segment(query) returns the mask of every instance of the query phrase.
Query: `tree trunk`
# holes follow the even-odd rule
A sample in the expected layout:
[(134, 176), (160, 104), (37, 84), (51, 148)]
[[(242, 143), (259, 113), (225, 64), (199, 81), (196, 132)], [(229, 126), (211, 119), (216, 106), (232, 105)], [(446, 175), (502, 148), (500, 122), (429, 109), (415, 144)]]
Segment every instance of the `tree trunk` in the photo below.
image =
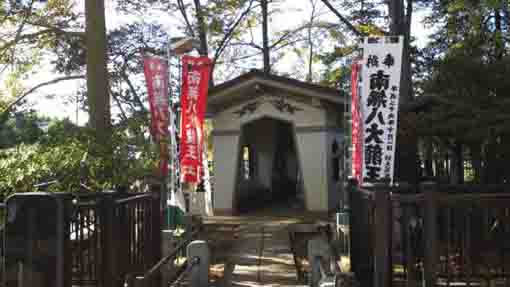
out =
[(454, 143), (453, 150), (450, 165), (450, 183), (453, 184), (460, 184), (464, 183), (464, 170), (463, 161), (464, 163), (463, 156), (463, 144), (457, 141)]
[(500, 60), (501, 59), (503, 58), (505, 46), (504, 43), (504, 38), (502, 32), (502, 26), (503, 22), (502, 11), (499, 10), (501, 9), (495, 9), (494, 12), (495, 16), (494, 20), (495, 28), (495, 49), (496, 59)]
[(498, 167), (497, 158), (497, 147), (496, 136), (494, 133), (490, 133), (488, 138), (488, 142), (485, 151), (486, 164), (484, 176), (483, 183), (497, 183), (497, 165)]
[(263, 36), (262, 34), (263, 42), (263, 68), (264, 74), (269, 74), (271, 69), (270, 64), (270, 53), (269, 46), (268, 25), (268, 5), (267, 0), (261, 0), (262, 18), (262, 30)]
[[(401, 74), (401, 80), (399, 100), (399, 105), (406, 105), (412, 98), (411, 66), (409, 57), (410, 49), (410, 34), (412, 14), (412, 0), (407, 0), (407, 7), (404, 6), (404, 0), (389, 0), (388, 7), (390, 19), (390, 34), (395, 36), (404, 35)], [(396, 157), (398, 169), (398, 176), (399, 180), (410, 183), (418, 183), (417, 151), (417, 138), (415, 132), (406, 134), (406, 139), (400, 138), (397, 143), (398, 147)]]
[(430, 140), (425, 140), (424, 147), (424, 171), (425, 177), (429, 177), (430, 178), (434, 177), (433, 166), (433, 146)]
[(86, 17), (87, 74), (87, 92), (89, 104), (89, 122), (91, 126), (95, 131), (97, 144), (102, 145), (107, 145), (110, 133), (110, 127), (111, 123), (110, 116), (110, 106), (108, 82), (108, 76), (106, 64), (107, 56), (107, 48), (104, 5), (104, 0), (87, 0), (85, 5)]
[(105, 182), (109, 180), (113, 173), (113, 156), (112, 147), (110, 139), (111, 135), (111, 121), (107, 66), (107, 47), (104, 4), (104, 0), (86, 0), (85, 4), (86, 28), (86, 43), (87, 53), (86, 57), (87, 75), (87, 95), (89, 107), (89, 125), (94, 131), (94, 141), (90, 151), (93, 156), (103, 159), (103, 163), (97, 175), (96, 179), (100, 182)]
[(402, 33), (403, 24), (402, 26), (403, 18), (403, 0), (389, 0), (388, 3), (390, 22), (390, 33), (393, 35), (398, 35)]
[(474, 176), (474, 182), (477, 183), (481, 183), (482, 173), (482, 167), (481, 148), (481, 144), (479, 143), (474, 143), (469, 146), (470, 152), (471, 160)]
[(201, 5), (200, 0), (194, 0), (195, 10), (196, 10), (196, 14), (198, 25), (198, 31), (200, 44), (199, 53), (202, 56), (208, 56), (207, 32), (207, 28), (205, 24), (203, 10)]
[(312, 29), (315, 22), (315, 18), (316, 6), (317, 4), (315, 0), (311, 0), (310, 3), (312, 7), (311, 15), (307, 33), (307, 39), (309, 47), (308, 71), (307, 78), (307, 82), (312, 82), (313, 80), (313, 70), (312, 66), (313, 66), (314, 45), (312, 37)]
[(311, 32), (312, 28), (310, 26), (308, 32), (309, 50), (309, 56), (308, 69), (307, 82), (312, 82), (312, 78), (313, 78), (312, 74), (313, 54), (313, 42), (311, 38), (312, 30)]

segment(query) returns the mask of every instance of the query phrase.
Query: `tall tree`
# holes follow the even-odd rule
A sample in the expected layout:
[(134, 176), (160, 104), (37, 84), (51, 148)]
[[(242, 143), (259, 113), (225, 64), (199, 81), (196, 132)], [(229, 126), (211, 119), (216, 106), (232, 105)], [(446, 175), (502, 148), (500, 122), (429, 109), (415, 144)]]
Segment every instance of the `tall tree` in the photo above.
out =
[(198, 29), (197, 27), (200, 43), (199, 54), (203, 56), (208, 56), (208, 51), (207, 32), (207, 28), (204, 17), (205, 17), (200, 0), (194, 0), (194, 4), (196, 13), (197, 23)]
[(508, 31), (505, 9), (509, 1), (422, 1), (434, 11), (428, 21), (435, 24), (436, 31), (433, 35), (433, 41), (427, 49), (428, 69), (423, 72), (429, 76), (424, 78), (424, 89), (425, 93), (434, 95), (436, 100), (440, 102), (429, 115), (421, 115), (418, 122), (424, 124), (419, 129), (420, 133), (433, 134), (442, 141), (452, 160), (452, 168), (454, 172), (450, 175), (450, 181), (456, 183), (463, 181), (463, 156), (467, 154), (471, 156), (476, 181), (498, 183), (509, 177), (509, 172), (504, 163), (510, 153), (504, 146), (509, 142), (505, 138), (509, 133), (505, 126), (508, 118), (500, 112), (509, 107), (506, 97), (508, 89), (506, 82), (501, 80), (508, 71), (508, 48), (506, 44)]
[(269, 74), (271, 69), (270, 57), (269, 38), (269, 34), (268, 25), (269, 27), (268, 18), (268, 4), (267, 0), (260, 0), (261, 5), (262, 17), (262, 40), (263, 66), (263, 70), (265, 74)]
[(91, 126), (95, 131), (96, 140), (99, 145), (105, 146), (109, 144), (108, 137), (110, 133), (111, 118), (110, 115), (110, 103), (108, 81), (108, 76), (106, 64), (107, 58), (107, 45), (105, 19), (104, 0), (95, 0), (93, 1), (85, 1), (86, 30), (87, 72), (87, 90), (89, 105), (89, 121)]
[(172, 31), (172, 37), (183, 35), (197, 39), (199, 43), (199, 54), (204, 55), (208, 55), (212, 60), (211, 74), (215, 77), (211, 77), (211, 81), (221, 76), (220, 73), (213, 73), (219, 65), (230, 68), (233, 66), (231, 60), (235, 61), (233, 54), (236, 54), (236, 49), (231, 48), (230, 44), (234, 39), (238, 39), (242, 36), (241, 29), (243, 25), (248, 19), (256, 0), (213, 1), (213, 0), (204, 1), (196, 0), (181, 0), (175, 1), (163, 0), (151, 2), (136, 0), (124, 0), (118, 2), (121, 10), (125, 13), (130, 13), (134, 10), (140, 11), (140, 13), (148, 13), (154, 10), (166, 13), (175, 19), (181, 19), (182, 25), (177, 26), (178, 31)]
[[(401, 106), (407, 104), (413, 100), (412, 77), (411, 60), (410, 56), (411, 52), (411, 24), (413, 8), (413, 0), (406, 0), (404, 6), (404, 0), (391, 0), (387, 2), (390, 21), (390, 35), (403, 36), (403, 47), (401, 73), (401, 80), (399, 100)], [(405, 134), (400, 133), (396, 151), (397, 155), (396, 160), (397, 160), (396, 169), (399, 180), (411, 183), (418, 183), (418, 145), (416, 133), (412, 132), (412, 128)], [(407, 119), (401, 119), (400, 124)]]

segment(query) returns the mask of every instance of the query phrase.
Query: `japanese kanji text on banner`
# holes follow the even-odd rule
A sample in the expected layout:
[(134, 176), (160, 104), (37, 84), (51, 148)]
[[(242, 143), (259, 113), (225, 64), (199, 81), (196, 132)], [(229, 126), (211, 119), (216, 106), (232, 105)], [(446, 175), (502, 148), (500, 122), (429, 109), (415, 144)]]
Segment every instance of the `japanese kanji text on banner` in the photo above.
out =
[(363, 50), (362, 88), (361, 108), (363, 123), (363, 183), (386, 181), (393, 183), (395, 154), (398, 114), (401, 66), (403, 42), (403, 37), (369, 37), (364, 39)]
[(166, 176), (168, 173), (168, 136), (169, 114), (168, 83), (168, 66), (166, 60), (162, 58), (145, 56), (144, 59), (144, 72), (147, 85), (151, 115), (151, 130), (152, 136), (160, 143), (160, 169), (162, 176)]
[(181, 131), (180, 154), (181, 178), (182, 182), (193, 183), (198, 183), (202, 176), (203, 170), (202, 166), (204, 142), (203, 137), (203, 123), (206, 109), (210, 67), (211, 61), (206, 57), (199, 57), (183, 56), (182, 62), (183, 66), (183, 71), (181, 101)]

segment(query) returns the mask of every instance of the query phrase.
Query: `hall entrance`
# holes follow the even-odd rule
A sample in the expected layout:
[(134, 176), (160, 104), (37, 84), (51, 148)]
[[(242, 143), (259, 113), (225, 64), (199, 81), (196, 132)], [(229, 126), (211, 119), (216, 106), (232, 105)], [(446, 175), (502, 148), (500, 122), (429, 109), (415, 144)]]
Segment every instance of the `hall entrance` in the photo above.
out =
[(294, 128), (292, 124), (288, 122), (268, 117), (264, 117), (242, 125), (238, 158), (237, 187), (235, 197), (236, 209), (241, 213), (252, 212), (258, 209), (278, 206), (285, 209), (291, 209), (304, 208), (304, 201), (302, 179), (299, 163)]

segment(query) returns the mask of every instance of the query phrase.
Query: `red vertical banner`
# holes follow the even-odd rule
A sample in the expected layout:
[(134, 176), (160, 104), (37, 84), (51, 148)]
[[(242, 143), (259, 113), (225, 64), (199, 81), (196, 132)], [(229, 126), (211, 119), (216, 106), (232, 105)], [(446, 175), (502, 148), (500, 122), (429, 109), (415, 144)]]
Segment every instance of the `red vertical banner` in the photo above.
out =
[(182, 182), (193, 183), (199, 183), (203, 173), (202, 166), (204, 144), (203, 125), (206, 110), (210, 68), (211, 62), (209, 58), (205, 57), (199, 57), (183, 56), (182, 62), (183, 66), (181, 97), (181, 130), (180, 153), (181, 178)]
[(360, 184), (362, 179), (362, 144), (361, 131), (362, 127), (360, 111), (359, 98), (359, 78), (361, 65), (357, 62), (353, 62), (351, 69), (352, 69), (351, 76), (351, 100), (352, 130), (351, 128), (352, 134), (351, 136), (352, 140), (352, 176), (357, 179)]
[(144, 56), (144, 73), (147, 85), (151, 118), (151, 133), (154, 138), (160, 145), (160, 163), (159, 165), (162, 177), (168, 175), (168, 142), (169, 108), (168, 85), (168, 67), (166, 59), (156, 57)]

